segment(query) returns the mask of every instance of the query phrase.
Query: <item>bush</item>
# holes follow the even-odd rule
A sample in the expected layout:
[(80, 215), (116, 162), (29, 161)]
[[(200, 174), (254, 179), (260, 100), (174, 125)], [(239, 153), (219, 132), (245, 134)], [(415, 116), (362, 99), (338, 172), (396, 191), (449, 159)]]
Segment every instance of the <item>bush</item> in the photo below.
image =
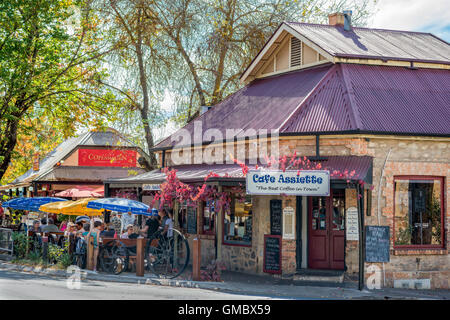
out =
[(28, 259), (32, 262), (30, 263), (36, 264), (40, 264), (44, 261), (42, 259), (42, 255), (40, 251), (41, 250), (37, 250), (29, 252), (28, 257)]
[(25, 232), (13, 232), (11, 237), (13, 242), (14, 248), (14, 254), (18, 259), (25, 258), (27, 254), (27, 250), (30, 243), (30, 241)]
[(49, 244), (48, 249), (48, 258), (50, 262), (50, 263), (59, 265), (61, 267), (65, 268), (71, 265), (72, 263), (72, 255), (68, 253), (68, 250), (69, 242), (65, 242), (64, 247), (61, 247), (57, 245), (53, 244)]
[(72, 255), (71, 255), (67, 252), (63, 252), (65, 253), (61, 254), (58, 260), (57, 264), (63, 268), (67, 268), (68, 266), (72, 265)]
[(65, 249), (58, 246), (59, 245), (49, 243), (48, 246), (48, 259), (50, 263), (55, 264), (59, 262), (61, 258), (65, 251)]

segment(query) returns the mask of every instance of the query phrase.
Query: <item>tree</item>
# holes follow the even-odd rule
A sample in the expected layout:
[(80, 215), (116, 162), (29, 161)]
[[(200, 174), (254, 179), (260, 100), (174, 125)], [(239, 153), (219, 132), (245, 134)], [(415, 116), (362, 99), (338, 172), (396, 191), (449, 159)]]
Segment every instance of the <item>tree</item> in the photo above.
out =
[(358, 2), (346, 0), (335, 0), (331, 1), (317, 0), (291, 1), (277, 0), (176, 0), (170, 1), (151, 1), (144, 9), (146, 17), (157, 25), (159, 46), (166, 52), (173, 52), (170, 56), (178, 56), (184, 60), (182, 65), (171, 65), (170, 69), (177, 68), (177, 72), (171, 71), (171, 75), (180, 77), (172, 79), (172, 90), (185, 98), (178, 111), (186, 116), (178, 117), (181, 123), (191, 118), (199, 106), (212, 106), (220, 102), (229, 94), (240, 88), (239, 77), (280, 23), (284, 21), (296, 21), (322, 23), (327, 23), (328, 13), (341, 11), (349, 7), (353, 9), (352, 24), (363, 25), (370, 14), (369, 0), (362, 0)]
[[(154, 145), (154, 139), (151, 126), (157, 122), (162, 120), (159, 116), (160, 111), (157, 103), (151, 100), (155, 95), (156, 86), (163, 87), (163, 82), (160, 76), (159, 83), (150, 81), (150, 73), (156, 70), (150, 70), (151, 65), (155, 66), (168, 57), (157, 56), (149, 45), (157, 32), (156, 26), (152, 20), (147, 18), (144, 13), (147, 6), (153, 1), (143, 0), (101, 0), (96, 2), (96, 8), (106, 21), (105, 28), (109, 34), (114, 34), (113, 44), (121, 49), (110, 54), (109, 68), (116, 62), (119, 66), (113, 74), (122, 80), (114, 81), (103, 82), (103, 84), (115, 90), (128, 100), (128, 106), (132, 116), (134, 111), (138, 111), (144, 133), (146, 146), (149, 151)], [(154, 153), (150, 152), (151, 165), (156, 167), (157, 161)]]
[(109, 115), (109, 111), (120, 103), (112, 93), (101, 86), (99, 80), (106, 76), (105, 71), (99, 68), (99, 61), (107, 53), (114, 49), (98, 28), (98, 17), (92, 14), (89, 0), (11, 0), (0, 2), (0, 88), (0, 179), (3, 177), (12, 159), (19, 135), (28, 135), (32, 134), (35, 119), (51, 119), (50, 125), (60, 130), (63, 135), (75, 134), (74, 123), (80, 123), (101, 125)]
[[(177, 0), (165, 1), (143, 0), (95, 0), (95, 7), (103, 19), (106, 32), (112, 35), (111, 39), (119, 49), (108, 56), (109, 60), (107, 66), (113, 75), (106, 84), (127, 98), (129, 110), (115, 126), (119, 126), (122, 131), (137, 132), (143, 136), (148, 151), (154, 146), (154, 128), (163, 126), (167, 121), (167, 117), (161, 109), (161, 102), (168, 93), (175, 96), (175, 107), (171, 117), (180, 125), (194, 117), (200, 106), (212, 106), (220, 102), (229, 94), (240, 88), (239, 77), (245, 68), (281, 22), (286, 20), (322, 22), (327, 18), (327, 12), (342, 11), (352, 1), (348, 0), (336, 0), (329, 2), (322, 0), (289, 1), (277, 0)], [(355, 7), (353, 22), (363, 24), (369, 13), (366, 8), (369, 0), (359, 0), (360, 4)], [(151, 154), (152, 164), (156, 164), (155, 156)], [(136, 116), (140, 117), (140, 124), (136, 123)]]

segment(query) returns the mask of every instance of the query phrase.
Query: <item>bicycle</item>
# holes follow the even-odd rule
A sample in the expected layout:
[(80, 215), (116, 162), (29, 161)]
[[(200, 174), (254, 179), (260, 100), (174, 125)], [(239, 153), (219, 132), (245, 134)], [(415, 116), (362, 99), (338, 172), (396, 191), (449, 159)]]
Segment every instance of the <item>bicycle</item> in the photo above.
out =
[(183, 273), (189, 263), (190, 251), (188, 242), (184, 235), (177, 229), (172, 229), (173, 233), (172, 238), (162, 234), (161, 230), (157, 231), (152, 238), (147, 241), (145, 255), (145, 260), (147, 263), (147, 270), (149, 270), (153, 273), (161, 278), (173, 279)]
[[(157, 231), (151, 238), (146, 241), (145, 248), (144, 265), (146, 270), (151, 272), (161, 278), (166, 278), (171, 279), (176, 277), (183, 273), (189, 263), (190, 251), (188, 241), (179, 230), (173, 228), (173, 236), (168, 238), (160, 233), (163, 231)], [(99, 259), (99, 265), (103, 271), (118, 274), (130, 269), (130, 257), (136, 255), (136, 246), (126, 246), (120, 239), (116, 239), (100, 246)]]

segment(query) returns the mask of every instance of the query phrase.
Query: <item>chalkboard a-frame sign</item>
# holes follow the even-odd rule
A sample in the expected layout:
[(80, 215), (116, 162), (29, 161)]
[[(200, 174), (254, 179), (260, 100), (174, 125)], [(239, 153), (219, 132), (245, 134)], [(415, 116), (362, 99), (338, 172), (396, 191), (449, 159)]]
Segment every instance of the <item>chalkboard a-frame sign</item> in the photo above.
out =
[(281, 235), (282, 233), (282, 201), (273, 199), (274, 200), (270, 200), (270, 234), (273, 235)]
[(263, 271), (266, 273), (281, 274), (282, 260), (281, 251), (282, 253), (282, 240), (281, 236), (273, 235), (264, 235), (264, 252)]
[(389, 227), (379, 226), (366, 226), (365, 231), (365, 262), (389, 262), (390, 258), (390, 231)]

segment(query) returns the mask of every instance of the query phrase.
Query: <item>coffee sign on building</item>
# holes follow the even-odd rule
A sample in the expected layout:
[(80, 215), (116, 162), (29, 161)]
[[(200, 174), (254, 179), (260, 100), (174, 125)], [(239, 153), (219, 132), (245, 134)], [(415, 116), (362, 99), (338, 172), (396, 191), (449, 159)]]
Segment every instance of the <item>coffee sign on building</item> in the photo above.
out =
[(246, 182), (247, 194), (258, 195), (279, 195), (281, 194), (303, 196), (329, 196), (330, 192), (330, 175), (329, 171), (323, 170), (287, 170), (283, 172), (282, 170), (270, 170), (266, 171), (258, 170), (250, 170), (247, 174)]

